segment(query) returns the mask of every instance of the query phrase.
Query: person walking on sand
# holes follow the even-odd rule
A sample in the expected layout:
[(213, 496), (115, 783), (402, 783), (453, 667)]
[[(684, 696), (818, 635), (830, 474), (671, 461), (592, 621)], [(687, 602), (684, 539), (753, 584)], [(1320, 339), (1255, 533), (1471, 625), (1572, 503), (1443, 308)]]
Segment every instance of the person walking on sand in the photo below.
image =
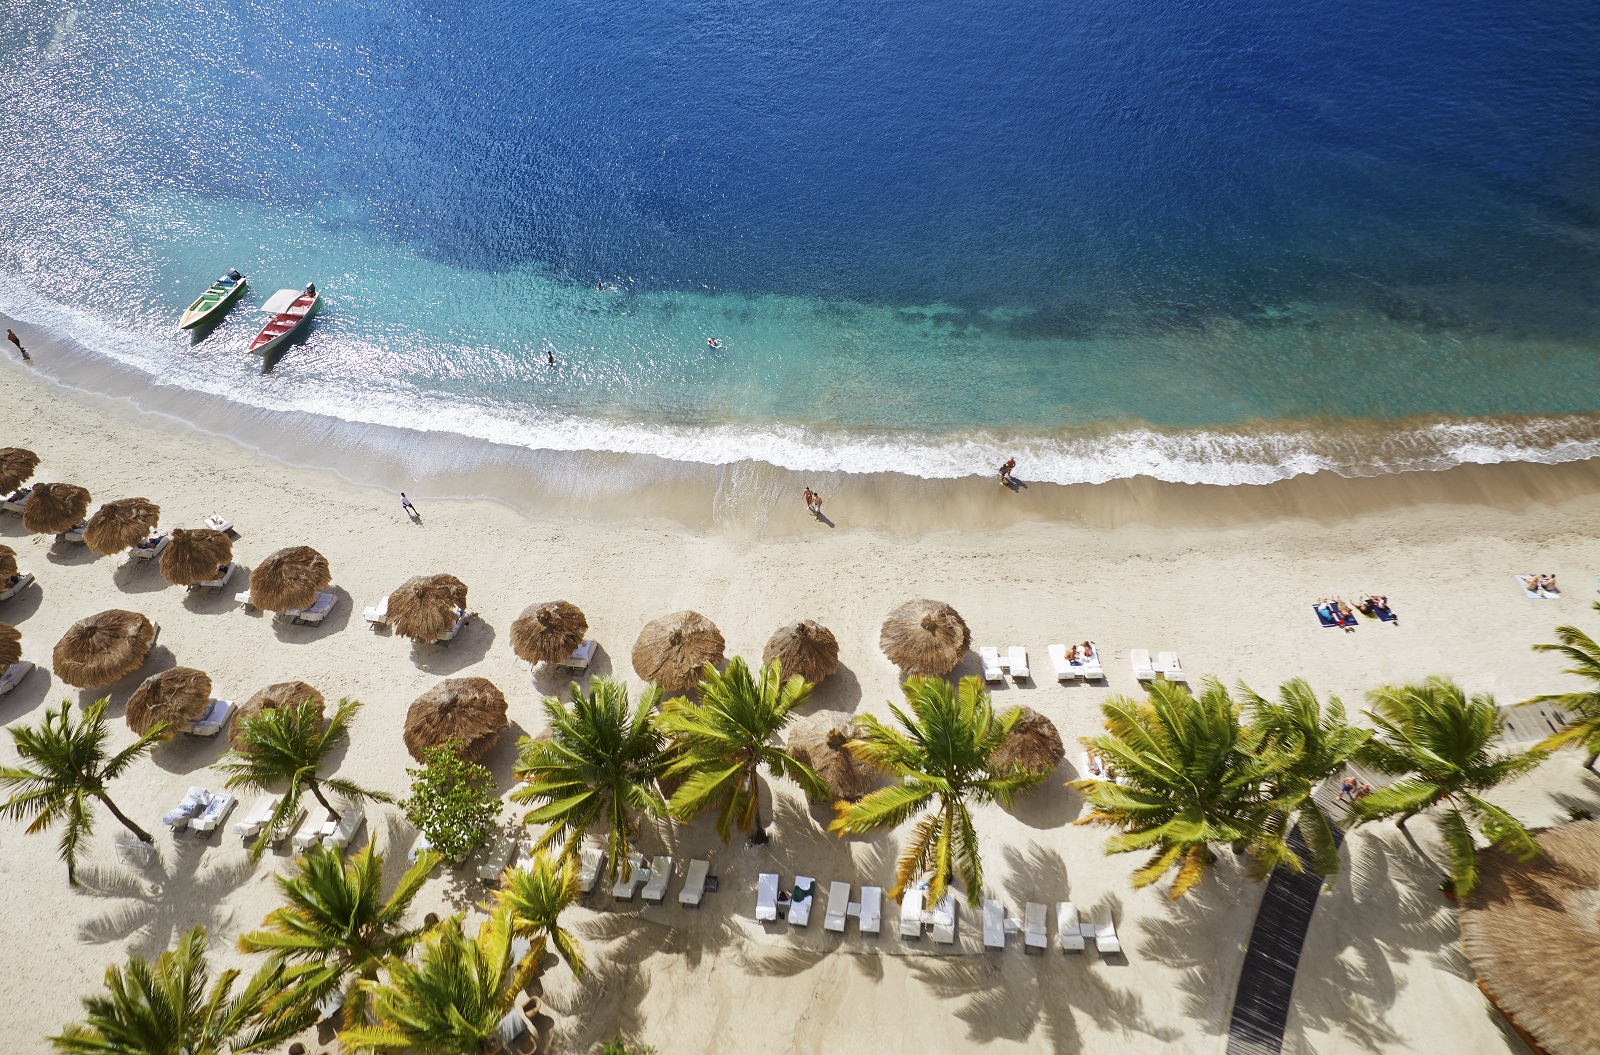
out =
[(22, 344), (19, 338), (12, 329), (7, 329), (7, 340), (14, 344), (21, 355), (22, 361), (31, 361), (31, 357)]
[(1007, 461), (1002, 464), (999, 469), (999, 475), (1002, 481), (1008, 483), (1012, 481), (1012, 473), (1015, 468), (1017, 463), (1015, 457), (1010, 457)]
[(412, 520), (420, 522), (420, 513), (409, 499), (404, 492), (400, 492), (400, 496), (402, 508)]

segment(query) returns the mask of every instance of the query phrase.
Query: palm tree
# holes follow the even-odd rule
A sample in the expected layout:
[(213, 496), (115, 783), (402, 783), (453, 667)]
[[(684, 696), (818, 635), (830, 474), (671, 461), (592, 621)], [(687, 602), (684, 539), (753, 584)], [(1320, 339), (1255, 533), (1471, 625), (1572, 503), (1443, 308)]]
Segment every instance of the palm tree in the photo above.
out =
[(904, 732), (886, 726), (869, 715), (858, 716), (866, 734), (848, 745), (860, 758), (901, 780), (901, 784), (872, 792), (856, 802), (837, 802), (830, 830), (843, 835), (897, 827), (926, 811), (901, 852), (891, 896), (897, 900), (917, 877), (927, 874), (929, 902), (941, 900), (953, 875), (960, 878), (970, 904), (976, 906), (982, 894), (982, 869), (976, 830), (970, 812), (971, 805), (997, 803), (1009, 807), (1020, 793), (1041, 783), (1046, 772), (998, 767), (991, 761), (1022, 715), (1021, 709), (1013, 706), (997, 716), (979, 677), (962, 678), (958, 689), (940, 677), (913, 676), (904, 685), (906, 710), (891, 702), (890, 709)]
[(520, 936), (536, 937), (553, 946), (575, 976), (584, 974), (584, 958), (574, 936), (558, 924), (560, 913), (574, 904), (581, 895), (576, 862), (570, 858), (560, 861), (553, 860), (545, 851), (538, 851), (526, 866), (507, 870), (503, 885), (496, 895), (495, 906), (510, 909), (514, 932)]
[(23, 766), (0, 766), (0, 787), (16, 791), (0, 808), (0, 814), (15, 820), (31, 820), (26, 833), (39, 833), (58, 823), (64, 824), (58, 852), (67, 865), (69, 883), (77, 887), (76, 862), (81, 841), (92, 833), (94, 823), (89, 800), (99, 800), (136, 838), (149, 845), (153, 838), (119, 809), (107, 792), (107, 787), (167, 735), (162, 723), (116, 754), (107, 756), (108, 729), (104, 715), (108, 700), (102, 699), (87, 708), (75, 726), (72, 720), (70, 702), (64, 701), (58, 711), (47, 711), (44, 722), (37, 728), (18, 725), (8, 728)]
[[(1570, 746), (1579, 747), (1587, 753), (1584, 766), (1596, 772), (1596, 762), (1600, 755), (1600, 646), (1586, 634), (1572, 626), (1556, 627), (1557, 644), (1542, 643), (1533, 645), (1534, 651), (1560, 653), (1573, 663), (1562, 672), (1588, 679), (1591, 687), (1585, 691), (1568, 693), (1540, 695), (1524, 702), (1520, 706), (1543, 703), (1555, 704), (1570, 714), (1570, 724), (1537, 745), (1537, 749), (1548, 752)], [(1600, 601), (1592, 606), (1600, 611)]]
[(548, 825), (535, 844), (536, 851), (559, 844), (563, 860), (575, 854), (586, 833), (603, 827), (607, 838), (611, 875), (625, 867), (642, 819), (665, 818), (668, 806), (657, 784), (665, 766), (664, 740), (653, 711), (660, 700), (660, 686), (649, 684), (636, 707), (630, 707), (628, 691), (624, 683), (597, 676), (586, 696), (576, 684), (572, 685), (570, 708), (553, 696), (543, 699), (549, 738), (522, 738), (513, 774), (526, 785), (511, 794), (512, 802), (542, 804), (527, 814), (524, 823)]
[(251, 847), (252, 858), (259, 859), (273, 833), (298, 813), (301, 796), (308, 790), (332, 818), (338, 813), (323, 794), (323, 786), (356, 804), (366, 799), (392, 803), (392, 795), (363, 788), (348, 780), (320, 777), (320, 771), (327, 759), (347, 738), (349, 724), (362, 705), (358, 701), (342, 699), (324, 727), (317, 703), (309, 699), (291, 707), (268, 708), (245, 720), (238, 733), (243, 748), (228, 752), (214, 765), (229, 776), (227, 786), (270, 792), (281, 786), (287, 788), (277, 809)]
[[(1240, 690), (1250, 706), (1255, 749), (1259, 754), (1282, 755), (1286, 764), (1274, 776), (1268, 793), (1273, 803), (1265, 821), (1266, 831), (1274, 837), (1287, 833), (1292, 823), (1299, 831), (1311, 855), (1312, 867), (1323, 877), (1333, 877), (1339, 870), (1338, 841), (1327, 817), (1313, 799), (1316, 787), (1326, 778), (1342, 770), (1371, 736), (1371, 731), (1348, 725), (1344, 706), (1337, 697), (1330, 697), (1324, 707), (1305, 680), (1296, 678), (1282, 684), (1276, 701), (1268, 700), (1241, 684)], [(1274, 860), (1268, 851), (1253, 855), (1257, 878), (1263, 878), (1272, 865), (1281, 864), (1296, 872), (1303, 870), (1299, 856), (1291, 853), (1286, 860)], [(1268, 847), (1284, 845), (1273, 837)]]
[(725, 843), (734, 829), (752, 832), (752, 842), (763, 843), (767, 837), (759, 811), (760, 771), (795, 780), (813, 801), (827, 796), (828, 786), (815, 772), (774, 741), (776, 736), (792, 719), (794, 710), (808, 699), (812, 687), (797, 675), (784, 681), (780, 662), (773, 660), (756, 679), (743, 659), (735, 656), (721, 673), (707, 663), (699, 688), (700, 703), (678, 697), (663, 707), (662, 724), (680, 752), (667, 773), (685, 779), (672, 796), (668, 807), (674, 818), (685, 822), (709, 807), (718, 810), (716, 829)]
[(1478, 876), (1472, 821), (1488, 841), (1526, 861), (1537, 855), (1537, 845), (1520, 822), (1479, 794), (1533, 770), (1546, 757), (1539, 751), (1526, 752), (1492, 749), (1503, 725), (1492, 698), (1485, 693), (1469, 697), (1448, 678), (1433, 677), (1422, 684), (1378, 689), (1368, 695), (1373, 709), (1367, 712), (1377, 727), (1377, 734), (1362, 748), (1361, 760), (1383, 772), (1403, 778), (1356, 800), (1352, 813), (1362, 822), (1397, 816), (1402, 830), (1409, 818), (1441, 804), (1447, 807), (1437, 821), (1449, 855), (1448, 893), (1467, 898), (1477, 888)]
[(414, 944), (420, 931), (403, 927), (404, 916), (440, 857), (432, 852), (421, 853), (386, 899), (383, 894), (383, 859), (371, 842), (348, 862), (330, 848), (315, 846), (300, 860), (298, 876), (273, 875), (286, 904), (267, 915), (262, 929), (242, 936), (237, 946), (246, 953), (269, 953), (304, 968), (291, 973), (274, 1002), (275, 1007), (311, 1008), (337, 991), (344, 991), (347, 1021), (362, 1021), (359, 981), (375, 979), (387, 956), (403, 954)]
[(223, 971), (206, 991), (210, 971), (206, 956), (207, 945), (203, 928), (196, 927), (181, 938), (176, 948), (162, 953), (153, 964), (135, 956), (123, 967), (109, 967), (105, 977), (107, 993), (83, 998), (87, 1021), (68, 1026), (61, 1035), (49, 1038), (55, 1050), (70, 1055), (235, 1055), (275, 1045), (310, 1023), (304, 1020), (263, 1018), (263, 1013), (282, 970), (281, 962), (271, 962), (255, 974), (236, 998), (232, 992), (239, 970)]
[(509, 908), (501, 906), (482, 924), (476, 942), (464, 936), (459, 915), (443, 920), (424, 936), (416, 964), (395, 956), (389, 960), (387, 982), (362, 982), (371, 995), (377, 1023), (341, 1030), (339, 1038), (344, 1051), (402, 1051), (425, 1055), (472, 1055), (497, 1049), (499, 1025), (537, 972), (543, 952), (536, 941), (534, 950), (518, 960), (512, 946), (516, 939)]
[(1115, 779), (1081, 779), (1068, 784), (1084, 795), (1091, 812), (1074, 822), (1120, 828), (1123, 832), (1107, 841), (1107, 853), (1151, 851), (1152, 857), (1132, 876), (1135, 888), (1146, 887), (1175, 871), (1170, 897), (1174, 900), (1194, 888), (1217, 858), (1213, 847), (1227, 844), (1258, 857), (1257, 872), (1269, 871), (1272, 864), (1299, 864), (1280, 832), (1274, 833), (1264, 821), (1273, 804), (1268, 787), (1279, 779), (1290, 762), (1286, 755), (1261, 751), (1257, 736), (1240, 724), (1238, 707), (1218, 680), (1207, 679), (1198, 698), (1186, 687), (1164, 679), (1152, 682), (1146, 700), (1115, 696), (1102, 705), (1108, 735), (1088, 741), (1100, 760), (1116, 774)]

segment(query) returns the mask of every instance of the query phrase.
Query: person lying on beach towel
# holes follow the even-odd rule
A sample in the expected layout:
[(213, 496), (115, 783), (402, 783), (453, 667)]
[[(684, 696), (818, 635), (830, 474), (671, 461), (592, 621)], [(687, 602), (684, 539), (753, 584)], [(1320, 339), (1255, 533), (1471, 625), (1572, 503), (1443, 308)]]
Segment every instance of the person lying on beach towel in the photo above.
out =
[(1398, 617), (1389, 607), (1386, 597), (1378, 595), (1369, 595), (1358, 604), (1357, 608), (1363, 615), (1383, 621), (1397, 623)]

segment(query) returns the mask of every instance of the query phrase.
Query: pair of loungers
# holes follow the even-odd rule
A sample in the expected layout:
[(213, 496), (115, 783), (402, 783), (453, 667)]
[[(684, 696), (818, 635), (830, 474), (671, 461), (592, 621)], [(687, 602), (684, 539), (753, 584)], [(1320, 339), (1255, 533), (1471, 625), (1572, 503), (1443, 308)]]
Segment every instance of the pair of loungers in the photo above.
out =
[[(797, 875), (790, 889), (781, 890), (781, 877), (776, 873), (762, 873), (758, 876), (757, 897), (754, 918), (759, 922), (776, 922), (781, 912), (790, 926), (807, 927), (815, 905), (818, 885), (813, 877)], [(861, 901), (851, 901), (851, 883), (836, 881), (830, 884), (823, 925), (825, 932), (844, 933), (850, 918), (857, 918), (861, 933), (878, 935), (881, 927), (883, 892), (880, 887), (871, 886), (863, 887)]]
[(1029, 679), (1032, 675), (1029, 669), (1026, 648), (1019, 646), (1009, 647), (1006, 657), (1002, 658), (997, 647), (985, 646), (978, 649), (983, 671), (984, 680), (988, 682), (1002, 682), (1008, 672), (1015, 681), (1021, 682)]
[[(259, 837), (282, 802), (282, 796), (269, 796), (257, 801), (248, 813), (232, 826), (232, 830), (247, 843)], [(306, 816), (306, 811), (302, 806), (294, 816), (285, 818), (282, 824), (268, 836), (267, 845), (276, 849), (296, 829)]]
[(1089, 656), (1077, 656), (1069, 652), (1067, 644), (1052, 644), (1047, 647), (1055, 676), (1058, 681), (1069, 681), (1081, 678), (1086, 681), (1105, 680), (1105, 674), (1101, 666), (1097, 645), (1089, 642)]
[(294, 835), (293, 847), (297, 853), (304, 853), (314, 846), (320, 844), (343, 853), (365, 824), (365, 813), (358, 806), (345, 809), (337, 818), (329, 818)]
[(1186, 682), (1186, 675), (1175, 652), (1167, 651), (1159, 652), (1156, 660), (1152, 661), (1149, 651), (1144, 649), (1132, 649), (1129, 654), (1134, 676), (1139, 682), (1148, 682), (1160, 677), (1176, 682)]
[(128, 559), (136, 561), (147, 561), (157, 559), (171, 541), (171, 535), (153, 529), (148, 538), (144, 543), (130, 548), (127, 552)]
[[(1006, 917), (1001, 901), (988, 899), (983, 902), (984, 946), (991, 949), (1004, 949), (1009, 936), (1021, 931), (1025, 949), (1045, 950), (1048, 946), (1047, 922), (1048, 910), (1044, 903), (1026, 902), (1022, 923)], [(1121, 952), (1110, 908), (1103, 905), (1094, 910), (1092, 921), (1083, 921), (1076, 906), (1071, 902), (1058, 902), (1056, 908), (1057, 932), (1058, 941), (1063, 952), (1083, 951), (1088, 941), (1093, 939), (1096, 949), (1103, 955)]]
[(224, 792), (214, 794), (202, 787), (191, 786), (185, 796), (176, 807), (163, 815), (162, 822), (175, 834), (188, 830), (200, 835), (208, 834), (221, 825), (236, 804), (235, 796)]
[(931, 907), (927, 906), (927, 887), (919, 886), (905, 891), (902, 897), (899, 933), (902, 938), (908, 940), (920, 937), (924, 926), (928, 926), (935, 941), (942, 944), (953, 944), (956, 938), (959, 910), (959, 903), (953, 890), (947, 890), (946, 895)]
[[(293, 609), (275, 613), (274, 618), (279, 621), (305, 625), (319, 625), (333, 609), (337, 602), (337, 596), (330, 592), (318, 592), (312, 604), (302, 609)], [(235, 601), (241, 606), (247, 608), (253, 607), (249, 589), (235, 595)]]
[(659, 903), (663, 901), (672, 876), (673, 858), (669, 855), (659, 855), (651, 859), (647, 868), (642, 854), (636, 852), (629, 855), (627, 868), (619, 871), (618, 877), (612, 888), (612, 896), (619, 900), (632, 900), (636, 894), (646, 901)]
[(231, 578), (237, 569), (237, 562), (230, 562), (226, 565), (222, 566), (215, 578), (197, 583), (191, 584), (186, 588), (189, 590), (205, 589), (216, 590), (221, 590)]

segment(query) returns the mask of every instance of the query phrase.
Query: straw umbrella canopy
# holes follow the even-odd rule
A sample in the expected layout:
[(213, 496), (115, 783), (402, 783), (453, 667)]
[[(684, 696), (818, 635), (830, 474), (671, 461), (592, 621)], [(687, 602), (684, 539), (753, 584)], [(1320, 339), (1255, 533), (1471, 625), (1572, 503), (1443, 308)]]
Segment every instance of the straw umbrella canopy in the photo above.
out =
[(297, 546), (277, 550), (264, 559), (251, 573), (249, 582), (252, 605), (263, 610), (282, 612), (306, 608), (314, 603), (318, 592), (332, 582), (330, 566), (326, 558), (313, 548), (306, 546)]
[(990, 762), (992, 768), (1016, 768), (1049, 772), (1054, 770), (1065, 756), (1065, 749), (1058, 730), (1048, 718), (1030, 707), (1022, 706), (1022, 716), (1000, 747), (991, 755)]
[(725, 640), (718, 628), (706, 617), (696, 612), (684, 610), (656, 619), (643, 628), (632, 650), (632, 665), (641, 678), (659, 683), (665, 692), (683, 692), (698, 684), (705, 663), (718, 664), (724, 660)]
[(1472, 898), (1460, 905), (1461, 946), (1474, 967), (1480, 989), (1533, 1048), (1548, 1055), (1586, 1055), (1600, 1050), (1600, 1017), (1593, 1000), (1595, 966), (1600, 960), (1600, 821), (1589, 820), (1566, 824), (1536, 835), (1541, 854), (1527, 863), (1499, 849), (1485, 849), (1479, 853), (1480, 881)]
[(588, 628), (586, 617), (578, 607), (562, 599), (527, 607), (511, 625), (511, 645), (516, 655), (532, 664), (542, 662), (557, 663), (572, 655), (585, 641)]
[(229, 734), (230, 746), (236, 750), (247, 750), (240, 739), (240, 733), (246, 721), (269, 709), (298, 706), (309, 700), (314, 706), (319, 723), (324, 717), (324, 697), (317, 689), (305, 682), (297, 680), (273, 684), (251, 696), (236, 712)]
[(0, 493), (8, 495), (17, 489), (32, 476), (38, 465), (40, 460), (34, 452), (21, 448), (8, 447), (0, 449)]
[(160, 572), (167, 581), (175, 585), (191, 585), (212, 580), (217, 577), (217, 569), (232, 562), (232, 540), (226, 533), (207, 528), (195, 529), (176, 528), (172, 531), (171, 540), (159, 558)]
[(773, 633), (765, 645), (762, 658), (764, 667), (778, 659), (785, 675), (798, 675), (813, 684), (817, 684), (833, 674), (838, 668), (838, 643), (832, 632), (815, 621), (808, 619), (785, 625)]
[(90, 491), (77, 485), (62, 483), (43, 483), (35, 485), (23, 510), (23, 525), (29, 532), (54, 534), (70, 530), (86, 517), (91, 498)]
[(950, 672), (969, 651), (971, 638), (969, 629), (955, 609), (945, 603), (929, 600), (916, 600), (902, 604), (890, 612), (881, 629), (879, 642), (881, 651), (903, 671), (908, 673), (941, 676)]
[(0, 623), (0, 671), (20, 661), (21, 657), (21, 632), (11, 625)]
[(0, 581), (6, 580), (18, 574), (18, 568), (15, 551), (10, 546), (0, 545)]
[(173, 667), (145, 679), (131, 695), (126, 706), (125, 719), (130, 729), (141, 736), (159, 723), (165, 722), (174, 728), (189, 724), (205, 714), (210, 704), (212, 683), (208, 675), (194, 668)]
[(425, 751), (453, 740), (462, 742), (457, 754), (466, 761), (477, 761), (483, 757), (508, 725), (506, 700), (501, 691), (487, 679), (479, 677), (446, 679), (416, 699), (408, 710), (404, 730), (404, 742), (413, 758), (422, 762)]
[(95, 552), (108, 555), (128, 549), (142, 542), (158, 524), (161, 509), (148, 499), (140, 497), (107, 502), (89, 519), (84, 534), (85, 544)]
[(387, 615), (394, 632), (402, 636), (425, 642), (438, 641), (455, 624), (459, 610), (464, 610), (467, 602), (468, 587), (459, 579), (449, 573), (411, 578), (390, 594), (387, 604)]
[(787, 737), (786, 746), (791, 755), (817, 772), (829, 785), (838, 798), (855, 800), (866, 794), (878, 780), (878, 772), (845, 746), (852, 740), (860, 739), (865, 731), (854, 715), (840, 711), (819, 711), (794, 723)]
[(113, 609), (83, 619), (72, 625), (54, 647), (51, 664), (55, 675), (75, 688), (89, 688), (109, 684), (137, 670), (143, 663), (156, 638), (156, 628), (144, 615), (135, 612)]

